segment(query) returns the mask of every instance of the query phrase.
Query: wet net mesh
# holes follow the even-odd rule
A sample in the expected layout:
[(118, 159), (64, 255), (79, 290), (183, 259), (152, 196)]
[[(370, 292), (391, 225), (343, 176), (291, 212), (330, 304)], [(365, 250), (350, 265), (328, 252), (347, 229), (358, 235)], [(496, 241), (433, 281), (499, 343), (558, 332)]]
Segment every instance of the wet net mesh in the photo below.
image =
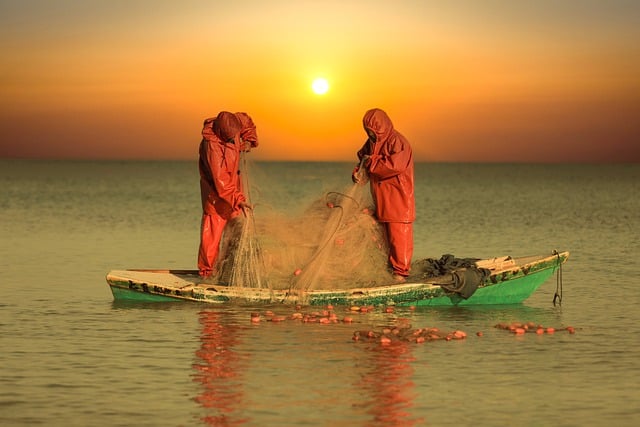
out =
[[(380, 286), (391, 283), (391, 274), (388, 268), (388, 252), (383, 229), (373, 215), (374, 209), (368, 185), (349, 184), (341, 191), (326, 192), (310, 202), (299, 214), (283, 213), (268, 209), (264, 204), (255, 208), (255, 217), (241, 218), (228, 226), (223, 239), (221, 281), (232, 286), (257, 287), (275, 289), (306, 290), (320, 289), (325, 290)], [(248, 174), (245, 169), (245, 180)]]
[[(248, 210), (228, 223), (223, 235), (218, 266), (218, 281), (231, 286), (235, 286), (255, 288), (269, 288), (269, 284), (266, 279), (265, 268), (255, 225), (255, 219), (252, 211)], [(244, 155), (242, 155), (241, 170), (242, 184), (247, 201), (251, 203), (249, 168)]]

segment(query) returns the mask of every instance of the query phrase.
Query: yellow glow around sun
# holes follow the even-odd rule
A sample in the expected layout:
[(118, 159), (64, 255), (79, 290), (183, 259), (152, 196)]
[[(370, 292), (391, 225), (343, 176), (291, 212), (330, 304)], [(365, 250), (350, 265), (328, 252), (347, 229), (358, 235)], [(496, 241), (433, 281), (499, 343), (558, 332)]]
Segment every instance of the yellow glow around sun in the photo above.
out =
[(319, 95), (322, 95), (326, 93), (329, 89), (329, 85), (328, 81), (324, 78), (316, 78), (312, 83), (311, 87), (312, 87), (313, 92)]

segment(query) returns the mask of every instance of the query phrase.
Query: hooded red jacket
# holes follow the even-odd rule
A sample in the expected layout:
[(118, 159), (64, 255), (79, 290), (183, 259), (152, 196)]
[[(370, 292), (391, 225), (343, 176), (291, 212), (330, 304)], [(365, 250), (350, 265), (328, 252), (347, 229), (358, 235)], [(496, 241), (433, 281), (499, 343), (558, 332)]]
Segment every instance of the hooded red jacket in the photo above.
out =
[(368, 110), (363, 119), (363, 127), (372, 131), (376, 136), (375, 142), (368, 139), (357, 154), (360, 161), (366, 155), (370, 156), (364, 165), (369, 175), (371, 191), (376, 207), (376, 214), (379, 221), (384, 222), (413, 222), (415, 218), (414, 177), (414, 167), (411, 147), (407, 139), (395, 129), (389, 117), (383, 110), (377, 109)]
[(203, 138), (199, 148), (199, 166), (202, 209), (205, 214), (217, 214), (226, 219), (237, 216), (241, 212), (240, 204), (247, 201), (243, 192), (239, 169), (240, 153), (258, 145), (256, 129), (254, 123), (246, 113), (238, 113), (222, 112), (215, 118), (205, 119), (202, 134)]

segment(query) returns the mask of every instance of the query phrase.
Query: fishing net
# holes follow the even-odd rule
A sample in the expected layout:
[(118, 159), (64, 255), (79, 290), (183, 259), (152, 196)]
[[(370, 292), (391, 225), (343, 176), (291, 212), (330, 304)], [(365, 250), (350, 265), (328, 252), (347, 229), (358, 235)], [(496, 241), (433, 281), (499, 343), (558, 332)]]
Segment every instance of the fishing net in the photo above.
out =
[[(270, 288), (266, 279), (265, 268), (259, 242), (256, 232), (254, 216), (252, 210), (248, 210), (232, 220), (227, 224), (223, 235), (218, 265), (218, 281), (231, 286), (258, 288)], [(251, 205), (251, 196), (248, 164), (243, 152), (241, 166), (241, 174), (244, 193), (247, 200)]]
[[(387, 285), (393, 281), (388, 266), (388, 251), (383, 229), (374, 216), (373, 203), (368, 185), (349, 184), (341, 191), (329, 191), (309, 201), (299, 213), (290, 211), (280, 212), (272, 208), (264, 200), (255, 207), (255, 216), (241, 217), (228, 225), (223, 238), (221, 274), (221, 281), (230, 285), (259, 288), (299, 290), (321, 290), (344, 289)], [(248, 179), (248, 172), (243, 170), (244, 177)]]
[(242, 215), (229, 223), (225, 232), (220, 253), (219, 274), (218, 280), (230, 286), (237, 286), (255, 288), (269, 288), (266, 276), (259, 242), (255, 229), (255, 221), (252, 213), (248, 211), (246, 216)]
[(354, 184), (341, 192), (329, 192), (312, 202), (298, 217), (286, 216), (266, 218), (260, 222), (264, 259), (270, 283), (277, 289), (307, 290), (320, 289), (325, 290), (375, 286), (391, 283), (391, 275), (387, 268), (387, 247), (382, 228), (373, 216), (373, 205), (368, 187)]

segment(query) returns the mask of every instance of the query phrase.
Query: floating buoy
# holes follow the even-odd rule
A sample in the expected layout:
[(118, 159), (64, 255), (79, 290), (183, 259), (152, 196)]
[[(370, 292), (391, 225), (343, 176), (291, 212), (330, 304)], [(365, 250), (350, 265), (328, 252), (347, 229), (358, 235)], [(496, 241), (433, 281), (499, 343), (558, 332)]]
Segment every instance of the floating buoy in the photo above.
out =
[(575, 332), (575, 328), (574, 328), (570, 326), (569, 325), (566, 329), (570, 334), (574, 334)]
[(526, 331), (525, 329), (521, 327), (516, 327), (518, 328), (515, 328), (514, 332), (516, 335), (520, 335), (525, 333)]
[(380, 343), (384, 345), (387, 345), (391, 343), (391, 339), (389, 337), (383, 336), (381, 337), (380, 338)]
[(475, 334), (479, 337), (482, 337), (483, 336), (483, 332), (482, 331), (479, 331)]
[(301, 274), (302, 270), (302, 269), (299, 268), (295, 270), (293, 274), (295, 275), (293, 276), (297, 276)]
[(540, 335), (543, 334), (544, 334), (544, 328), (539, 327), (539, 328), (536, 329), (536, 334)]
[(326, 203), (327, 207), (332, 208), (334, 208), (334, 204), (332, 202), (328, 202)]
[(555, 331), (556, 330), (552, 327), (548, 327), (546, 330), (547, 333), (549, 334), (553, 334)]
[(345, 323), (351, 323), (353, 322), (353, 318), (349, 316), (345, 316), (342, 321)]
[(459, 330), (455, 330), (457, 331), (454, 331), (453, 336), (454, 339), (463, 339), (467, 336), (465, 332)]

